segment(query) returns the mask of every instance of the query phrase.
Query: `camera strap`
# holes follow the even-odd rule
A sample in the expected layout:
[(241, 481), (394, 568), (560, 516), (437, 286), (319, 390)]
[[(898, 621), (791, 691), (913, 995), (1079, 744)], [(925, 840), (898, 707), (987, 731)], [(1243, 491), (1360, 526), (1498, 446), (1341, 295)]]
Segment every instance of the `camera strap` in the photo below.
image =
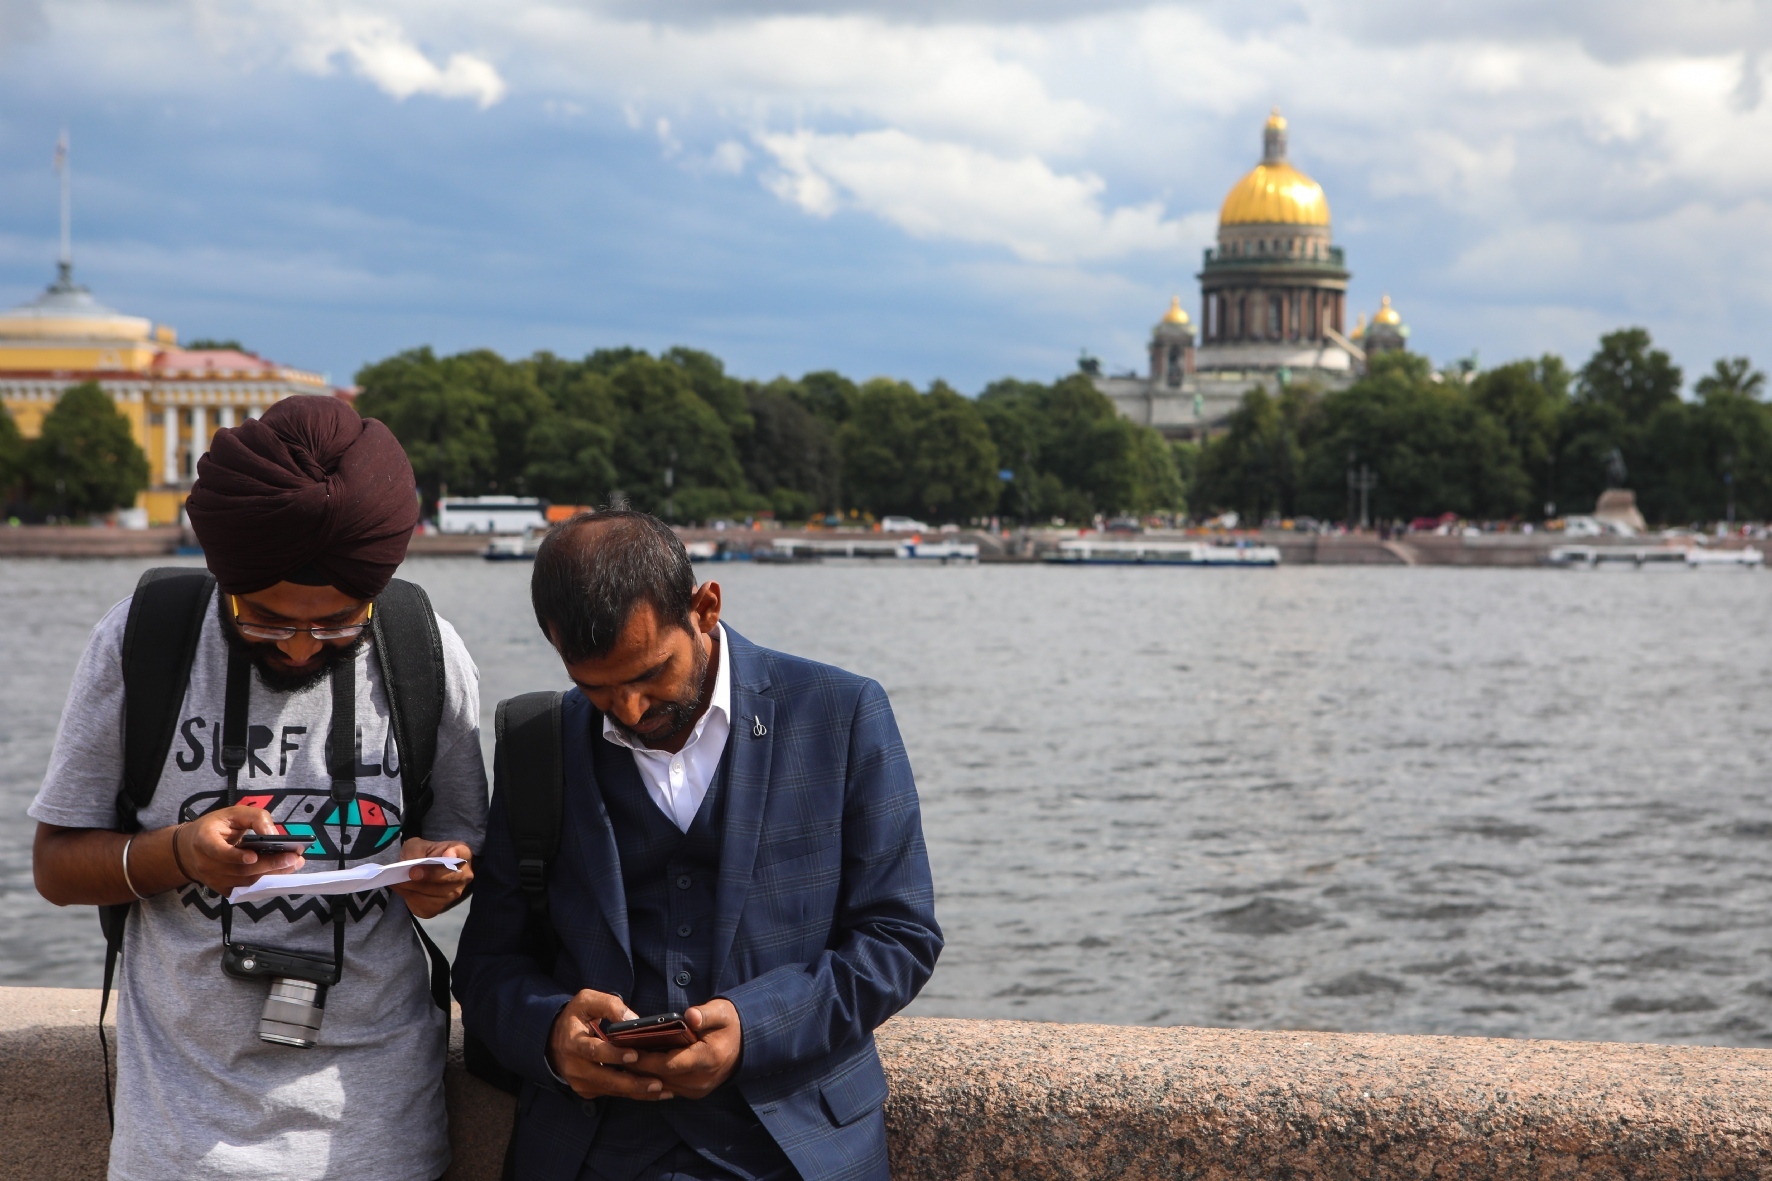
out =
[[(355, 661), (335, 663), (329, 675), (332, 695), (332, 720), (327, 746), (327, 762), (339, 834), (338, 866), (347, 869), (347, 851), (344, 839), (348, 819), (347, 810), (356, 795)], [(227, 782), (224, 806), (233, 807), (238, 801), (238, 774), (248, 759), (248, 718), (252, 666), (250, 657), (236, 649), (230, 651), (225, 691), (221, 759)], [(334, 931), (333, 984), (342, 978), (345, 940), (346, 896), (334, 896), (329, 907)], [(231, 904), (225, 894), (221, 896), (223, 945), (231, 943)]]
[[(225, 686), (221, 742), (221, 763), (227, 780), (223, 807), (232, 807), (238, 803), (238, 773), (247, 762), (249, 705), (252, 668), (250, 657), (237, 647), (230, 645)], [(231, 904), (225, 894), (221, 898), (222, 918), (223, 944), (231, 942)]]

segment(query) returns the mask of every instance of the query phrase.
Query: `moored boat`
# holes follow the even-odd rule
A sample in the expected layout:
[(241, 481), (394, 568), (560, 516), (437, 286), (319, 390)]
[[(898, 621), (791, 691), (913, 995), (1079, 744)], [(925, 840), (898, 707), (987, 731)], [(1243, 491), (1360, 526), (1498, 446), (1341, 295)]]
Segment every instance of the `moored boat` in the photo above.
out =
[(1210, 567), (1274, 567), (1280, 565), (1281, 555), (1278, 547), (1262, 545), (1229, 546), (1198, 542), (1131, 539), (1079, 538), (1060, 542), (1055, 553), (1044, 555), (1043, 560), (1053, 564), (1088, 565), (1144, 565)]

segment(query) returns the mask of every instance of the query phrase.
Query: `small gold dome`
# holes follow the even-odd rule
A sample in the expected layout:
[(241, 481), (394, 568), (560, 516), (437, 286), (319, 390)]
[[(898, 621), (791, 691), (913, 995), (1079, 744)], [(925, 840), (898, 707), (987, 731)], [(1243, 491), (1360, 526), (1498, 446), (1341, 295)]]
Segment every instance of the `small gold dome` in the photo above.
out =
[(1271, 109), (1271, 113), (1266, 125), (1267, 129), (1284, 131), (1287, 127), (1287, 122), (1280, 112), (1279, 108), (1276, 106)]
[(1364, 313), (1360, 313), (1357, 318), (1356, 323), (1350, 335), (1350, 339), (1357, 340), (1361, 339), (1365, 335), (1366, 329), (1366, 317)]
[(1381, 303), (1381, 308), (1373, 317), (1373, 324), (1391, 326), (1401, 325), (1401, 316), (1392, 305), (1389, 295), (1383, 295)]
[(1188, 315), (1181, 305), (1181, 299), (1180, 295), (1175, 295), (1168, 310), (1162, 318), (1162, 323), (1180, 325), (1186, 325), (1191, 322)]

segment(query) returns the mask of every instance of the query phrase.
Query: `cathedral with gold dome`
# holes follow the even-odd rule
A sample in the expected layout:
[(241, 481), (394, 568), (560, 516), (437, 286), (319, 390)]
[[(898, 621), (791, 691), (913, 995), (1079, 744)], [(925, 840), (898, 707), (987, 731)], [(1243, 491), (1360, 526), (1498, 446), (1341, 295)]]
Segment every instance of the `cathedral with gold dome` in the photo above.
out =
[(1324, 389), (1343, 388), (1363, 371), (1368, 353), (1405, 348), (1408, 331), (1388, 296), (1368, 327), (1363, 316), (1351, 332), (1346, 329), (1348, 272), (1342, 249), (1332, 241), (1330, 208), (1321, 186), (1289, 162), (1287, 122), (1276, 108), (1263, 127), (1263, 159), (1231, 189), (1221, 207), (1217, 245), (1205, 251), (1200, 281), (1200, 317), (1197, 326), (1176, 296), (1150, 336), (1148, 373), (1096, 377), (1097, 387), (1114, 401), (1122, 415), (1178, 438), (1199, 437), (1223, 423), (1249, 389), (1258, 385), (1273, 391), (1287, 382), (1308, 382)]

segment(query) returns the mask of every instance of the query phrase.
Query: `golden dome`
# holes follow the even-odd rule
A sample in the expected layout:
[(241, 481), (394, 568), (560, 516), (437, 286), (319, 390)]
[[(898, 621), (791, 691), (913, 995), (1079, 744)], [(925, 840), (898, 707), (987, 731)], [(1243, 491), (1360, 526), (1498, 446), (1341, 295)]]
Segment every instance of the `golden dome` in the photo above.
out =
[(1231, 189), (1221, 208), (1220, 225), (1261, 224), (1275, 223), (1320, 226), (1330, 226), (1330, 211), (1321, 185), (1283, 161), (1258, 165)]
[(1356, 323), (1350, 335), (1350, 339), (1357, 340), (1361, 339), (1365, 334), (1367, 325), (1366, 321), (1366, 317), (1364, 313), (1359, 313)]
[(1271, 130), (1284, 131), (1287, 127), (1287, 122), (1277, 106), (1272, 108), (1270, 116), (1267, 121), (1266, 128)]
[(1402, 323), (1400, 315), (1392, 305), (1389, 295), (1383, 295), (1381, 303), (1381, 309), (1373, 316), (1372, 323), (1376, 325), (1396, 326)]
[(1185, 325), (1190, 323), (1188, 313), (1181, 307), (1181, 299), (1179, 295), (1175, 295), (1168, 310), (1164, 315), (1161, 322), (1166, 324)]

